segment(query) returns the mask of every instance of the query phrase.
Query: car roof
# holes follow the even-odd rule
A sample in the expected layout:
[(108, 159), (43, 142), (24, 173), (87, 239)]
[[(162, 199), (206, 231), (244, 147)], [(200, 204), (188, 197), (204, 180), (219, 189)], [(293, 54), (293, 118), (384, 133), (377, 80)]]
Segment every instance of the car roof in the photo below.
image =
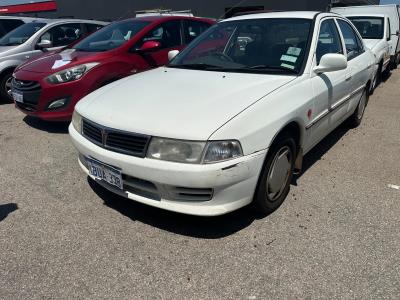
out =
[(29, 21), (38, 20), (43, 20), (43, 18), (30, 17), (22, 16), (15, 16), (11, 15), (3, 16), (4, 15), (0, 16), (0, 20), (4, 19), (8, 19), (25, 20)]
[(387, 15), (382, 14), (366, 13), (353, 13), (347, 14), (343, 13), (345, 14), (339, 14), (345, 17), (383, 17), (383, 18)]
[(80, 19), (76, 19), (70, 18), (72, 19), (50, 19), (46, 20), (49, 21), (46, 23), (63, 23), (80, 22), (92, 23), (101, 24), (108, 24), (108, 22), (99, 21), (95, 20)]
[(128, 20), (133, 20), (131, 21), (137, 20), (141, 20), (153, 22), (160, 21), (164, 21), (180, 19), (199, 20), (207, 20), (211, 21), (214, 20), (210, 18), (206, 18), (191, 16), (173, 15), (169, 15), (167, 16), (139, 16), (135, 18), (125, 19)]
[(258, 13), (243, 15), (235, 17), (230, 18), (222, 21), (228, 21), (245, 20), (249, 19), (278, 18), (297, 18), (308, 19), (312, 19), (317, 15), (321, 13), (322, 12), (314, 11), (284, 11), (280, 12), (272, 12)]

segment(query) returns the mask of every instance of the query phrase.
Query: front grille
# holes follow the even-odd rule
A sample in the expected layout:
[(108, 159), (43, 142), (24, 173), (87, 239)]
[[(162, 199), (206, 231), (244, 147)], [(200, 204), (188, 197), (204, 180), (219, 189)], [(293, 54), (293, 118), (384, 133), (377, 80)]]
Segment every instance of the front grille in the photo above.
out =
[(139, 156), (145, 155), (144, 151), (147, 147), (147, 142), (148, 144), (149, 139), (148, 137), (132, 135), (114, 132), (109, 132), (106, 137), (105, 143), (107, 148), (118, 151), (119, 150), (123, 151), (127, 153), (136, 154)]
[(39, 83), (35, 81), (28, 81), (18, 80), (15, 78), (13, 78), (12, 83), (12, 91), (14, 92), (18, 92), (22, 94), (23, 94), (23, 99), (24, 103), (16, 103), (17, 106), (22, 109), (25, 110), (32, 112), (36, 111), (39, 100), (41, 93), (41, 87)]
[(19, 80), (15, 78), (13, 78), (12, 85), (14, 86), (12, 87), (21, 91), (37, 91), (41, 89), (41, 87), (39, 83), (35, 81), (29, 81)]
[(96, 144), (108, 150), (116, 152), (130, 155), (140, 157), (145, 157), (148, 145), (150, 141), (150, 137), (148, 136), (131, 133), (105, 127), (84, 119), (83, 121), (82, 130), (84, 136)]
[(101, 145), (103, 144), (103, 134), (101, 128), (100, 128), (89, 122), (87, 122), (84, 120), (82, 125), (82, 129), (83, 135), (93, 142)]

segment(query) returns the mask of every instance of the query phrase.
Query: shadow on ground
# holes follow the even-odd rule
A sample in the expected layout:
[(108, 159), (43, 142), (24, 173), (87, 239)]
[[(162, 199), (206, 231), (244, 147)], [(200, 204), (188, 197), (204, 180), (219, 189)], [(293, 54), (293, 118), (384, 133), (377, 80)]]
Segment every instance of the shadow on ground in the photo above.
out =
[(344, 123), (333, 131), (326, 137), (316, 146), (309, 152), (304, 156), (303, 163), (302, 173), (296, 177), (298, 178), (304, 174), (318, 161), (339, 141), (340, 141), (343, 136), (351, 129), (346, 123)]
[(44, 131), (51, 133), (65, 134), (68, 133), (68, 127), (70, 123), (68, 122), (49, 122), (41, 120), (40, 119), (29, 116), (25, 116), (23, 120), (26, 124), (34, 128), (39, 130)]
[(138, 221), (158, 228), (164, 230), (178, 234), (196, 238), (215, 239), (222, 238), (233, 234), (251, 225), (257, 218), (249, 206), (235, 212), (222, 216), (209, 218), (192, 216), (175, 213), (159, 209), (130, 200), (114, 194), (101, 186), (88, 177), (89, 184), (96, 194), (103, 200), (105, 205), (115, 210), (134, 221)]
[(17, 204), (13, 203), (8, 204), (0, 205), (0, 222), (4, 220), (9, 214), (17, 210), (18, 208)]

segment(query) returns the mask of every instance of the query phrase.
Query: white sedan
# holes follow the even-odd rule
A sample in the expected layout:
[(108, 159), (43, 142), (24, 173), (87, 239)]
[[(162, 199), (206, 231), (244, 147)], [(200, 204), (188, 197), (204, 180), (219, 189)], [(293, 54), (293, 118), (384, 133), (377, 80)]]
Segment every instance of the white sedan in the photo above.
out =
[(73, 142), (79, 152), (79, 165), (91, 178), (114, 193), (145, 204), (172, 211), (194, 215), (209, 216), (222, 215), (252, 203), (261, 213), (270, 213), (279, 207), (288, 194), (292, 177), (295, 171), (301, 171), (302, 157), (330, 132), (346, 120), (353, 126), (360, 125), (368, 99), (368, 92), (373, 75), (374, 56), (364, 45), (355, 27), (346, 19), (335, 14), (312, 12), (281, 12), (247, 15), (226, 20), (210, 28), (171, 61), (169, 65), (112, 83), (89, 95), (77, 105), (69, 131)]

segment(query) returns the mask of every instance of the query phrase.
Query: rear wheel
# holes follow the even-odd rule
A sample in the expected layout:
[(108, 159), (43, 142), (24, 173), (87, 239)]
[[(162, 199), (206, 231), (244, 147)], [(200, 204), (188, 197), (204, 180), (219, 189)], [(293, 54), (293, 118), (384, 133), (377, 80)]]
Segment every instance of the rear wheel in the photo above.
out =
[(296, 153), (296, 144), (294, 139), (287, 134), (283, 134), (272, 146), (269, 152), (261, 173), (259, 179), (253, 202), (255, 209), (263, 214), (268, 214), (276, 210), (283, 202), (289, 193), (291, 180), (293, 176)]
[(12, 82), (12, 76), (13, 72), (12, 71), (8, 71), (1, 76), (0, 81), (0, 94), (1, 100), (6, 101), (13, 101), (12, 94), (11, 84)]
[(351, 117), (349, 119), (349, 124), (352, 128), (356, 128), (357, 127), (361, 124), (365, 111), (368, 102), (369, 96), (368, 89), (368, 85), (364, 90), (358, 105), (355, 111)]

